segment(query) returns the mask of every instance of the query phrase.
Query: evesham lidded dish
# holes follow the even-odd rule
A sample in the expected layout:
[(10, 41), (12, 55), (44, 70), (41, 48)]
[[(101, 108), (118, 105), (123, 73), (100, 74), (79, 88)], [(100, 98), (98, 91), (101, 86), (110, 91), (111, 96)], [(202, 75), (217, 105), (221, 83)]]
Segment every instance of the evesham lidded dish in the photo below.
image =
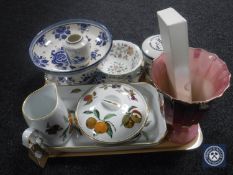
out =
[(129, 141), (137, 135), (143, 128), (147, 120), (148, 116), (148, 109), (147, 104), (144, 98), (138, 90), (129, 85), (121, 83), (109, 83), (105, 84), (100, 84), (96, 86), (90, 90), (79, 100), (75, 113), (78, 123), (80, 129), (84, 135), (88, 136), (89, 138), (101, 143), (110, 144), (116, 144), (124, 142)]
[(56, 82), (58, 84), (86, 84), (90, 82), (96, 72), (97, 66), (100, 62), (108, 53), (111, 47), (112, 43), (112, 38), (110, 33), (108, 29), (103, 25), (97, 22), (89, 20), (79, 19), (72, 19), (59, 22), (48, 27), (43, 30), (36, 35), (30, 45), (29, 52), (31, 59), (35, 66), (42, 70), (45, 74), (48, 81)]

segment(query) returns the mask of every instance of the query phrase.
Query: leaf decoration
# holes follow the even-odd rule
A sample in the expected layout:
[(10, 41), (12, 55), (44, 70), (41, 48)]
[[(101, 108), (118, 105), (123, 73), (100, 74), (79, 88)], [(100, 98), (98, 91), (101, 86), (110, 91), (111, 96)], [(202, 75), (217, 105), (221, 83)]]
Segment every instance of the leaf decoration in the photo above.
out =
[(68, 109), (68, 112), (74, 114), (76, 112), (74, 110)]
[(61, 136), (59, 137), (62, 137), (63, 141), (65, 140), (67, 136), (67, 132), (70, 127), (68, 126), (63, 132)]
[(137, 108), (136, 106), (131, 106), (128, 110), (129, 113), (132, 109)]
[(125, 88), (123, 88), (125, 91), (129, 93), (129, 92), (130, 91)]
[(113, 133), (113, 132), (110, 124), (108, 123), (107, 122), (108, 128), (107, 133), (112, 139)]
[(149, 141), (149, 137), (147, 133), (145, 131), (141, 131), (142, 135), (145, 137), (146, 141)]
[(147, 121), (144, 126), (145, 127), (149, 126), (151, 122), (152, 121)]
[(73, 93), (77, 93), (81, 92), (81, 89), (77, 88), (74, 89), (70, 92)]
[(106, 120), (111, 118), (117, 115), (115, 114), (109, 114), (105, 115), (105, 116), (103, 120)]
[(63, 116), (64, 120), (66, 123), (69, 122), (66, 116)]
[(69, 134), (71, 134), (73, 130), (73, 127), (70, 126), (69, 129)]
[(78, 134), (78, 136), (82, 136), (83, 135), (79, 128), (75, 127), (74, 130), (75, 128)]
[(98, 110), (96, 109), (95, 108), (93, 112), (96, 117), (100, 120), (100, 114)]
[(87, 114), (93, 114), (93, 111), (85, 111), (82, 113)]
[(112, 123), (109, 121), (105, 122), (113, 127), (115, 132), (116, 132), (116, 128), (113, 123)]
[(49, 123), (47, 123), (47, 127), (46, 132), (50, 135), (58, 134), (56, 133), (60, 131), (64, 129), (60, 126), (61, 125), (56, 124), (52, 126), (51, 127)]

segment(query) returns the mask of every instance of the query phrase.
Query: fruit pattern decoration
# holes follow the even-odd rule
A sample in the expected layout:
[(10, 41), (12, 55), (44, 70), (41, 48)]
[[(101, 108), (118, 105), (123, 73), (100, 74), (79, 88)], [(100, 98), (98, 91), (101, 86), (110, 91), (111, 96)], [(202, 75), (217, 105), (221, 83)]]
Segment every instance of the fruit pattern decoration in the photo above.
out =
[(142, 115), (136, 108), (138, 107), (134, 106), (131, 106), (128, 110), (128, 112), (124, 115), (122, 119), (122, 124), (120, 125), (122, 125), (126, 128), (132, 128), (135, 124), (136, 123), (140, 123), (142, 120)]
[(87, 103), (84, 104), (87, 105), (91, 103), (96, 96), (96, 92), (95, 91), (91, 93), (93, 94), (89, 94), (85, 96), (83, 100)]
[(91, 129), (95, 129), (94, 130), (93, 136), (97, 136), (95, 135), (100, 134), (107, 133), (112, 139), (113, 135), (113, 128), (116, 133), (116, 129), (114, 125), (114, 124), (107, 120), (115, 116), (117, 115), (115, 114), (108, 114), (103, 117), (100, 117), (100, 112), (96, 109), (92, 110), (94, 111), (85, 111), (82, 113), (87, 114), (92, 114), (93, 116), (88, 118), (86, 121), (86, 124), (87, 128)]

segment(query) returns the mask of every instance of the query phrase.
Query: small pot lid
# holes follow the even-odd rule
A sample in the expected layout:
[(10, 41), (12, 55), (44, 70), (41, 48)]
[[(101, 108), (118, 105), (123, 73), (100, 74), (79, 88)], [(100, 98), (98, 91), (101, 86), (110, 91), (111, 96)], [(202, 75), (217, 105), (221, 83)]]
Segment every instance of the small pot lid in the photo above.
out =
[(145, 55), (150, 59), (152, 60), (158, 58), (161, 54), (163, 51), (163, 49), (161, 37), (160, 35), (155, 35), (151, 36), (145, 39), (142, 44), (142, 50)]
[[(48, 27), (43, 30), (36, 35), (30, 45), (29, 52), (31, 59), (36, 66), (46, 72), (55, 73), (81, 71), (88, 68), (92, 67), (98, 63), (106, 56), (110, 49), (112, 44), (112, 38), (110, 33), (106, 27), (101, 24), (94, 21), (78, 19), (68, 20), (59, 22)], [(87, 39), (90, 44), (90, 62), (85, 66), (81, 66), (70, 65), (67, 54), (64, 50), (63, 45), (64, 40), (71, 34), (78, 34)]]
[(143, 55), (141, 50), (138, 46), (133, 43), (127, 41), (119, 40), (113, 40), (113, 43), (110, 51), (104, 60), (98, 65), (98, 69), (102, 72), (109, 75), (124, 75), (134, 71), (135, 70), (142, 65), (143, 59)]
[(141, 130), (143, 128), (148, 116), (148, 110), (146, 102), (144, 98), (139, 91), (132, 87), (132, 86), (120, 83), (109, 83), (107, 84), (101, 84), (96, 86), (88, 92), (81, 98), (79, 102), (75, 113), (77, 118), (79, 127), (82, 132), (90, 138), (96, 141), (103, 143), (114, 144), (124, 142), (129, 140), (136, 136)]

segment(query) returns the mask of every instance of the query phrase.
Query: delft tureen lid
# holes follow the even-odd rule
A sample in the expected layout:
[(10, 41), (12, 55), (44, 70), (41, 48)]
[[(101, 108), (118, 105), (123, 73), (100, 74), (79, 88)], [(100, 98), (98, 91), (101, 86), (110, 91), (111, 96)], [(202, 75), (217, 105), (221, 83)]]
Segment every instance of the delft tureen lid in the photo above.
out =
[[(48, 27), (43, 30), (36, 35), (33, 40), (30, 46), (29, 51), (30, 56), (34, 64), (39, 68), (46, 72), (53, 73), (75, 72), (84, 70), (93, 66), (97, 64), (106, 56), (110, 49), (112, 44), (112, 39), (111, 35), (109, 31), (106, 27), (99, 23), (94, 21), (79, 19), (72, 19), (59, 22)], [(81, 36), (87, 40), (90, 44), (90, 61), (87, 65), (83, 66), (79, 66), (74, 64), (70, 64), (68, 60), (68, 56), (64, 49), (63, 44), (65, 39), (72, 34), (77, 34)]]
[(123, 75), (132, 72), (142, 65), (143, 60), (143, 56), (140, 48), (136, 45), (130, 42), (121, 40), (113, 40), (112, 46), (110, 51), (109, 53), (103, 61), (98, 65), (98, 69), (102, 72), (109, 75)]
[(145, 55), (150, 59), (152, 60), (158, 58), (161, 54), (163, 51), (163, 49), (161, 37), (160, 35), (155, 35), (151, 36), (145, 39), (142, 44), (142, 50)]
[(83, 96), (78, 103), (77, 108), (75, 113), (77, 118), (79, 127), (82, 132), (90, 138), (96, 141), (103, 143), (114, 144), (124, 142), (129, 140), (136, 136), (141, 130), (143, 128), (148, 116), (148, 110), (146, 102), (142, 95), (134, 88), (129, 85), (124, 84), (120, 83), (109, 83), (107, 84), (100, 84), (96, 86)]

